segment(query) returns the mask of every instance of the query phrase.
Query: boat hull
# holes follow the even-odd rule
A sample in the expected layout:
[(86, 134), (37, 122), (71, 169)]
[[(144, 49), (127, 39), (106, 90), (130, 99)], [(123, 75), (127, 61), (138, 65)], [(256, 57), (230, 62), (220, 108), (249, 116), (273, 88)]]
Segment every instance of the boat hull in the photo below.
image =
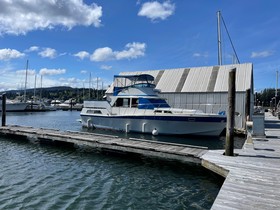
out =
[(131, 116), (111, 116), (91, 115), (81, 114), (82, 123), (84, 127), (92, 127), (105, 129), (109, 129), (127, 132), (131, 132), (146, 133), (151, 134), (156, 129), (159, 135), (189, 135), (212, 136), (219, 136), (224, 129), (226, 125), (226, 118), (223, 116), (169, 116), (152, 115), (140, 116), (135, 115)]
[[(22, 102), (18, 102), (16, 103), (7, 103), (6, 106), (6, 111), (9, 112), (21, 112), (25, 111), (27, 107), (30, 104)], [(0, 107), (0, 112), (2, 112), (2, 102), (1, 100)]]

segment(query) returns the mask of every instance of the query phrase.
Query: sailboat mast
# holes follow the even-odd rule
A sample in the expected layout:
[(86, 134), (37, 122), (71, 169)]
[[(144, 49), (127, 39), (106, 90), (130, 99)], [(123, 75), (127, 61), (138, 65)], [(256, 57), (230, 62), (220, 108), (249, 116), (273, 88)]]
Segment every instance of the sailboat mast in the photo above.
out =
[(24, 96), (24, 102), (26, 102), (26, 96), (27, 82), (27, 78), (28, 66), (28, 62), (29, 62), (27, 59), (26, 67), (26, 71), (25, 74), (26, 72), (25, 77), (25, 83)]
[(97, 78), (97, 101), (99, 97), (98, 88), (98, 76)]
[(34, 89), (34, 101), (36, 101), (36, 76), (37, 76), (35, 72), (35, 76)]
[(41, 73), (41, 83), (40, 81), (41, 85), (40, 92), (40, 97), (39, 101), (42, 101), (42, 78), (43, 80), (42, 75)]
[(277, 96), (278, 86), (278, 69), (276, 72), (276, 82), (275, 95), (275, 110), (277, 110), (277, 98), (278, 94)]
[(222, 56), (221, 41), (221, 30), (220, 23), (221, 17), (221, 13), (219, 10), (217, 13), (217, 26), (218, 32), (217, 30), (218, 36), (218, 65), (222, 65)]

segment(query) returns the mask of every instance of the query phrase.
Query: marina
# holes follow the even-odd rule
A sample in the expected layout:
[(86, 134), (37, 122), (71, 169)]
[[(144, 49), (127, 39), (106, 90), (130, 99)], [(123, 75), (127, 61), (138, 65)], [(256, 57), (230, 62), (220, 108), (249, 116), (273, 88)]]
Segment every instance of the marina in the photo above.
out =
[(52, 129), (46, 129), (18, 126), (11, 126), (1, 127), (0, 134), (23, 139), (28, 139), (31, 141), (37, 141), (59, 143), (63, 142), (70, 145), (77, 144), (77, 145), (90, 147), (96, 150), (116, 153), (124, 155), (138, 155), (146, 157), (178, 162), (186, 164), (193, 163), (200, 165), (216, 173), (225, 178), (224, 182), (211, 209), (246, 209), (250, 208), (259, 209), (278, 209), (280, 205), (278, 187), (279, 189), (279, 176), (280, 172), (278, 167), (280, 158), (279, 153), (280, 146), (279, 141), (280, 134), (279, 129), (279, 119), (266, 112), (266, 137), (253, 137), (253, 143), (245, 142), (243, 149), (234, 149), (235, 157), (223, 156), (224, 150), (209, 150), (205, 147), (159, 142), (148, 141), (137, 139), (125, 139), (110, 135), (96, 134), (82, 132), (60, 131)]
[(165, 0), (141, 1), (97, 1), (62, 1), (1, 1), (1, 11), (0, 31), (2, 43), (0, 50), (0, 119), (0, 209), (7, 210), (38, 209), (75, 209), (146, 210), (153, 209), (222, 210), (245, 209), (280, 210), (280, 140), (279, 51), (279, 11), (280, 3), (274, 0), (273, 4), (243, 2), (223, 2)]

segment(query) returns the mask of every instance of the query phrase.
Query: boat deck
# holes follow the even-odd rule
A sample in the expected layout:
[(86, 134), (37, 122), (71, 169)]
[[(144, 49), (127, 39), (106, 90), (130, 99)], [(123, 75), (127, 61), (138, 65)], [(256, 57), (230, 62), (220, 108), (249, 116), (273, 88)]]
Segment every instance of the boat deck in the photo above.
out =
[(212, 207), (213, 210), (219, 209), (263, 209), (280, 209), (280, 128), (280, 121), (275, 117), (270, 114), (266, 113), (265, 122), (265, 131), (266, 137), (257, 138), (253, 138), (253, 143), (245, 143), (242, 149), (236, 150), (233, 152), (237, 155), (233, 157), (225, 156), (223, 154), (224, 150), (215, 150), (209, 151), (202, 156), (202, 165), (211, 170), (218, 173), (226, 178), (222, 187)]

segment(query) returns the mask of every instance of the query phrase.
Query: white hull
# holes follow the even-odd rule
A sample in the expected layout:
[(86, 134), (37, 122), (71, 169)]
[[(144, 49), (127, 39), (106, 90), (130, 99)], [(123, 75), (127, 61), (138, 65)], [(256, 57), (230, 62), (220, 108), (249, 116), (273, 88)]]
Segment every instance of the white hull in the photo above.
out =
[(132, 132), (145, 133), (152, 134), (153, 130), (156, 129), (159, 135), (194, 135), (219, 136), (225, 127), (225, 122), (224, 118), (216, 118), (204, 116), (203, 117), (183, 116), (157, 116), (159, 117), (151, 116), (124, 116), (120, 117), (108, 116), (99, 116), (81, 115), (82, 123), (83, 127), (92, 127), (105, 129), (109, 129), (127, 132)]
[[(25, 111), (26, 107), (27, 109), (28, 103), (20, 102), (16, 102), (14, 103), (6, 103), (6, 111), (9, 112), (16, 112)], [(2, 111), (2, 100), (0, 103), (0, 111)]]

